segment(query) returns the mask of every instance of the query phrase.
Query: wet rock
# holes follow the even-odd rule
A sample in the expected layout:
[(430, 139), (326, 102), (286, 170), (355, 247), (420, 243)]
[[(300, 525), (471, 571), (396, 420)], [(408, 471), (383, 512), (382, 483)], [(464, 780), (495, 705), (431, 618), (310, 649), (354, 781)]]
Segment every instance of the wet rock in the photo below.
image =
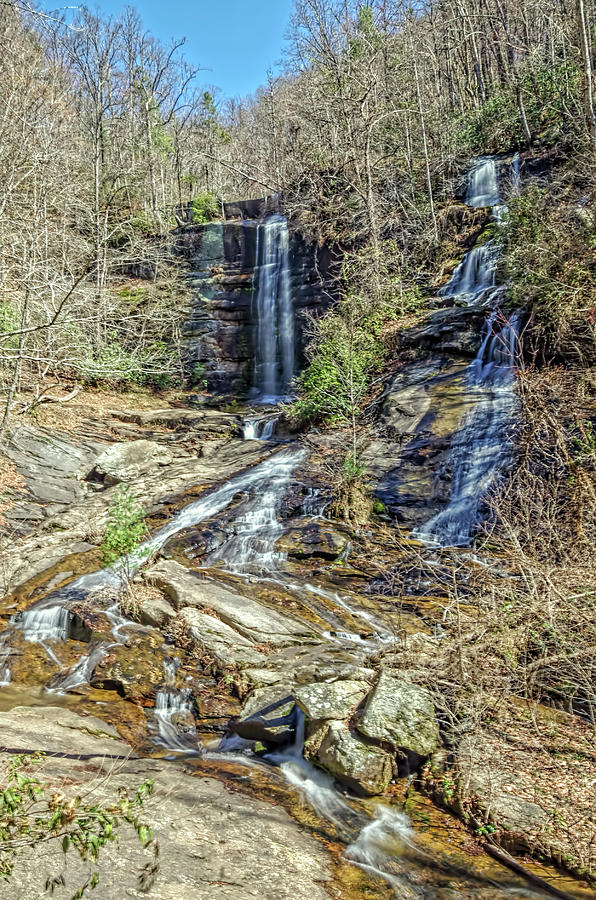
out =
[(262, 605), (199, 573), (188, 570), (174, 560), (165, 560), (148, 570), (145, 577), (172, 599), (177, 608), (194, 607), (216, 612), (220, 620), (252, 643), (266, 643), (283, 646), (288, 644), (307, 643), (316, 640), (313, 632), (304, 624)]
[(482, 326), (487, 313), (484, 307), (466, 306), (460, 307), (452, 306), (435, 311), (422, 326), (409, 329), (401, 333), (401, 342), (403, 347), (412, 347), (437, 350), (465, 355), (472, 357), (476, 355), (482, 339)]
[(143, 705), (150, 705), (155, 695), (156, 688), (164, 679), (162, 644), (164, 639), (158, 633), (133, 635), (126, 643), (111, 647), (108, 654), (97, 666), (91, 679), (91, 686), (103, 689), (117, 691), (120, 696)]
[(291, 557), (298, 559), (305, 559), (315, 557), (331, 560), (337, 559), (345, 549), (348, 542), (347, 537), (328, 523), (320, 523), (307, 520), (302, 524), (294, 527), (281, 537), (277, 544), (277, 549)]
[(306, 685), (299, 687), (295, 690), (296, 701), (309, 720), (345, 720), (350, 716), (370, 689), (369, 684), (353, 681), (339, 681), (332, 683), (319, 683)]
[(139, 615), (139, 619), (142, 624), (159, 628), (163, 627), (172, 619), (176, 616), (176, 612), (170, 603), (163, 597), (148, 597), (143, 600)]
[(173, 455), (169, 449), (150, 440), (140, 440), (118, 443), (113, 445), (99, 456), (89, 477), (94, 480), (100, 480), (107, 485), (113, 485), (124, 482), (129, 482), (156, 469), (161, 466), (169, 465), (173, 460)]
[(186, 627), (194, 642), (221, 668), (259, 664), (265, 659), (264, 655), (255, 649), (252, 642), (240, 634), (228, 625), (217, 618), (192, 608), (187, 607), (182, 610), (179, 617)]
[(332, 722), (329, 727), (317, 751), (316, 758), (320, 765), (341, 782), (356, 792), (365, 795), (377, 795), (385, 792), (393, 775), (393, 760), (391, 755), (383, 749), (364, 742), (360, 737), (350, 731), (343, 722)]
[(405, 750), (423, 757), (430, 755), (437, 747), (439, 740), (439, 734), (432, 697), (423, 689), (383, 670), (374, 689), (367, 700), (364, 710), (358, 717), (357, 726), (359, 732), (374, 740), (388, 744), (397, 749)]

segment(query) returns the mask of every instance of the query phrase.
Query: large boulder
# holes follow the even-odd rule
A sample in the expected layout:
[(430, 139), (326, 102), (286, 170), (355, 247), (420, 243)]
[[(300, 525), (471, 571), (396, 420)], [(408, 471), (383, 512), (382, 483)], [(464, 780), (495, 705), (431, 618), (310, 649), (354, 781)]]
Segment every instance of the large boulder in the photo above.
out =
[(338, 681), (333, 683), (316, 683), (300, 686), (295, 691), (295, 696), (297, 703), (310, 721), (330, 720), (344, 720), (349, 718), (371, 687), (364, 682), (350, 681)]
[(157, 594), (148, 596), (142, 600), (141, 606), (139, 614), (139, 619), (142, 624), (159, 628), (166, 626), (176, 615), (176, 611), (166, 598)]
[(316, 755), (318, 763), (341, 782), (357, 793), (365, 795), (377, 795), (385, 792), (393, 775), (393, 758), (387, 751), (367, 743), (349, 730), (348, 726), (343, 723), (333, 721), (330, 725), (320, 745)]
[(97, 459), (90, 477), (95, 480), (100, 480), (107, 485), (113, 485), (124, 482), (129, 482), (156, 469), (161, 466), (169, 465), (174, 459), (169, 449), (150, 440), (145, 439), (114, 444), (102, 453)]
[(277, 549), (291, 557), (298, 559), (305, 559), (315, 557), (331, 560), (337, 559), (345, 549), (348, 542), (347, 537), (327, 522), (315, 522), (308, 519), (297, 525), (283, 535), (277, 543)]
[(178, 617), (186, 627), (191, 637), (201, 650), (211, 657), (219, 668), (236, 667), (241, 667), (252, 664), (259, 664), (266, 660), (264, 656), (253, 647), (253, 643), (225, 623), (211, 615), (204, 613), (192, 608), (184, 608)]
[(382, 671), (378, 681), (357, 721), (357, 729), (364, 735), (373, 740), (387, 744), (396, 749), (408, 751), (422, 757), (429, 756), (437, 747), (439, 740), (439, 732), (432, 698), (426, 690), (399, 677), (391, 675), (386, 671)]

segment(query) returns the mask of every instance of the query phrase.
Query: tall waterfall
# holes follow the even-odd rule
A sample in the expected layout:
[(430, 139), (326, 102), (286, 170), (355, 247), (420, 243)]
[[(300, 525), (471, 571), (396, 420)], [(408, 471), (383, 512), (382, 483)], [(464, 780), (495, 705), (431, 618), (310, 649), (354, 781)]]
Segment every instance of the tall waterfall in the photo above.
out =
[(274, 214), (257, 225), (256, 260), (254, 279), (254, 301), (256, 321), (255, 361), (253, 390), (262, 402), (275, 402), (287, 394), (294, 374), (294, 315), (290, 290), (289, 245), (289, 235), (286, 217)]
[[(497, 285), (496, 272), (499, 248), (494, 240), (474, 248), (466, 255), (450, 281), (441, 291), (442, 295), (460, 298), (469, 304), (481, 303), (492, 308), (484, 327), (481, 345), (476, 357), (466, 371), (467, 392), (475, 401), (472, 409), (462, 420), (449, 448), (447, 467), (451, 480), (450, 499), (442, 510), (412, 533), (414, 537), (437, 546), (464, 546), (469, 544), (474, 528), (478, 525), (485, 495), (511, 458), (511, 441), (508, 432), (517, 404), (514, 386), (514, 369), (519, 343), (519, 317), (516, 312), (506, 317), (496, 305), (504, 287)], [(473, 207), (491, 206), (494, 220), (500, 221), (504, 209), (499, 196), (496, 163), (494, 158), (482, 157), (470, 169), (466, 202)]]

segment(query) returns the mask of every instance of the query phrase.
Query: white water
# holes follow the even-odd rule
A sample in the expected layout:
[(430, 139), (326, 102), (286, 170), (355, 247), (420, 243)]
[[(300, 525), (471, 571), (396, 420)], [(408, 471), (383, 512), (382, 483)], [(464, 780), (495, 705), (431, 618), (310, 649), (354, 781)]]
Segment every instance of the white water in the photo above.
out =
[(480, 157), (473, 164), (468, 175), (468, 184), (465, 202), (468, 206), (477, 208), (498, 206), (500, 202), (496, 161), (494, 157)]
[(283, 526), (279, 519), (282, 502), (290, 484), (292, 475), (306, 454), (302, 447), (283, 451), (270, 459), (277, 461), (276, 465), (262, 471), (261, 476), (253, 480), (251, 495), (241, 508), (241, 512), (229, 526), (230, 536), (207, 560), (207, 566), (222, 561), (228, 570), (238, 573), (270, 574), (286, 556), (275, 548), (276, 542), (283, 533)]
[(259, 418), (250, 418), (245, 421), (243, 429), (243, 436), (244, 440), (259, 440), (268, 441), (275, 435), (278, 419), (277, 417), (267, 419)]
[[(147, 559), (173, 535), (222, 511), (239, 492), (253, 490), (254, 496), (244, 517), (237, 521), (237, 535), (223, 546), (229, 547), (231, 565), (246, 570), (253, 564), (259, 571), (273, 565), (282, 555), (274, 552), (274, 544), (283, 529), (277, 518), (280, 504), (293, 472), (306, 453), (300, 448), (280, 451), (256, 466), (234, 477), (205, 496), (184, 508), (166, 525), (140, 547), (114, 565), (80, 577), (65, 588), (54, 593), (16, 618), (11, 626), (21, 629), (26, 640), (42, 644), (48, 654), (59, 667), (61, 662), (45, 641), (63, 641), (67, 639), (70, 614), (69, 605), (89, 594), (104, 588), (118, 589), (126, 578), (130, 578)], [(55, 683), (53, 691), (61, 692), (86, 683), (90, 678), (96, 665), (111, 646), (103, 642), (81, 658), (77, 664), (62, 680)], [(125, 640), (124, 630), (146, 630), (139, 625), (122, 616), (116, 603), (104, 612), (111, 623), (114, 640), (120, 643)]]
[(11, 680), (10, 658), (11, 648), (4, 635), (0, 635), (0, 687), (10, 684)]
[(498, 294), (502, 293), (502, 286), (497, 286), (497, 266), (499, 251), (496, 241), (490, 240), (473, 248), (465, 255), (449, 281), (439, 292), (440, 296), (456, 298), (467, 305), (480, 304), (489, 304)]
[[(511, 458), (511, 439), (509, 434), (517, 403), (514, 385), (514, 367), (519, 349), (519, 315), (513, 312), (508, 318), (497, 308), (493, 308), (484, 326), (483, 337), (478, 353), (466, 372), (467, 392), (475, 401), (474, 407), (462, 420), (449, 448), (448, 465), (451, 481), (450, 498), (445, 508), (413, 532), (411, 536), (436, 546), (465, 546), (470, 543), (473, 530), (478, 525), (484, 498)], [(502, 288), (496, 285), (496, 267), (498, 246), (492, 241), (469, 252), (452, 278), (453, 292), (443, 289), (446, 295), (480, 298), (492, 305)], [(500, 203), (497, 187), (496, 162), (488, 157), (480, 159), (471, 169), (467, 201), (472, 206), (492, 205), (498, 219), (505, 208)], [(468, 260), (478, 250), (474, 266)]]
[(257, 225), (256, 264), (254, 277), (255, 289), (254, 297), (256, 319), (255, 366), (254, 390), (262, 402), (274, 403), (287, 394), (294, 374), (294, 315), (290, 291), (289, 238), (287, 220), (282, 215), (272, 215)]
[(67, 640), (70, 617), (70, 612), (66, 607), (59, 605), (33, 607), (21, 613), (18, 620), (19, 625), (25, 639), (30, 642), (57, 641)]
[(155, 717), (158, 728), (158, 736), (155, 743), (170, 749), (186, 752), (198, 749), (196, 743), (193, 739), (196, 735), (196, 729), (190, 725), (192, 713), (192, 694), (190, 690), (177, 691), (171, 687), (157, 692), (155, 700)]

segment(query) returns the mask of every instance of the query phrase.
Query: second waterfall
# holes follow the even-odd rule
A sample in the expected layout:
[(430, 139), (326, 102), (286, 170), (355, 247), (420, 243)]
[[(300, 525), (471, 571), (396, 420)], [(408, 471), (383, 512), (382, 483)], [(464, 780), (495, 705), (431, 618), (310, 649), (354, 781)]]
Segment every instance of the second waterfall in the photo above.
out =
[(287, 220), (283, 215), (272, 215), (257, 224), (256, 257), (254, 280), (253, 306), (256, 330), (253, 393), (261, 402), (274, 403), (288, 394), (295, 367), (294, 330), (294, 314), (290, 286), (289, 241)]

